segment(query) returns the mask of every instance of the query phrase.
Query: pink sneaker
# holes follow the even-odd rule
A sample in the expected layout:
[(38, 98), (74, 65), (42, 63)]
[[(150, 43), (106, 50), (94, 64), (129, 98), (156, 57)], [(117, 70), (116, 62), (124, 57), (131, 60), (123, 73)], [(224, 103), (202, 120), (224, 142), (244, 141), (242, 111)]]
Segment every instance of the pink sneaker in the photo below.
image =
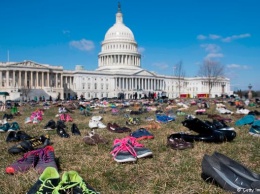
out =
[(122, 139), (115, 139), (113, 145), (113, 150), (111, 151), (112, 157), (113, 155), (114, 160), (120, 163), (125, 162), (135, 162), (137, 157), (136, 151), (135, 150), (131, 144), (128, 140), (129, 139), (124, 138)]

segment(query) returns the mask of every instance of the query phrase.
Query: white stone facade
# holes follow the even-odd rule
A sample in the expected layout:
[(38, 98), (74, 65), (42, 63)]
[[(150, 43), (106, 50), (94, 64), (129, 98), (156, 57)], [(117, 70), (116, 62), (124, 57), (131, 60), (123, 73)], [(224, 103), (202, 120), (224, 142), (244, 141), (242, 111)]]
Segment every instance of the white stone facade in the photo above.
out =
[[(137, 43), (132, 32), (123, 22), (123, 16), (120, 5), (116, 14), (116, 23), (106, 32), (104, 40), (101, 46), (101, 51), (98, 56), (98, 68), (94, 71), (90, 71), (84, 70), (84, 67), (77, 65), (74, 71), (64, 70), (62, 66), (54, 66), (36, 63), (31, 61), (17, 62), (12, 62), (0, 63), (0, 90), (11, 94), (6, 98), (12, 100), (24, 98), (24, 93), (29, 92), (27, 98), (33, 99), (37, 94), (44, 95), (46, 99), (50, 96), (55, 99), (59, 94), (61, 99), (66, 99), (82, 95), (85, 99), (108, 97), (108, 98), (117, 97), (119, 93), (124, 93), (126, 99), (132, 98), (134, 93), (138, 93), (138, 98), (153, 92), (157, 93), (164, 91), (169, 98), (174, 98), (179, 97), (179, 94), (188, 94), (192, 97), (196, 97), (199, 94), (204, 94), (208, 93), (208, 86), (205, 78), (199, 77), (183, 78), (180, 84), (177, 77), (163, 75), (159, 75), (153, 72), (148, 71), (141, 68), (141, 56), (139, 52)], [(211, 91), (211, 97), (218, 96), (224, 93), (231, 94), (230, 87), (230, 80), (226, 78), (221, 78), (213, 87)], [(38, 94), (40, 89), (45, 93)]]

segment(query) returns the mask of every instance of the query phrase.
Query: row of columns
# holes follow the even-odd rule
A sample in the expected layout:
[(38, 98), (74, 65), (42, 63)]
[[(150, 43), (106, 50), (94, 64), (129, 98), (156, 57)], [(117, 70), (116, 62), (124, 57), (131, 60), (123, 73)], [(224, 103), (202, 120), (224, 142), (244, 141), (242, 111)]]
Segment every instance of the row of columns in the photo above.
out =
[(48, 87), (52, 87), (59, 88), (63, 87), (63, 84), (62, 73), (48, 72), (31, 71), (11, 70), (7, 70), (3, 71), (0, 71), (0, 78), (1, 82), (0, 87), (19, 87), (23, 86), (28, 87), (34, 88), (33, 87), (37, 88)]
[(72, 89), (73, 87), (73, 80), (74, 82), (73, 76), (63, 76), (63, 83), (66, 83), (63, 85), (64, 89)]
[(141, 78), (124, 78), (118, 77), (116, 78), (115, 79), (115, 85), (118, 90), (136, 90), (140, 89), (145, 90), (165, 90), (165, 84), (164, 80), (160, 79)]
[(140, 56), (128, 55), (110, 55), (108, 56), (103, 56), (99, 57), (99, 66), (110, 65), (129, 65), (140, 66), (140, 62), (141, 62)]

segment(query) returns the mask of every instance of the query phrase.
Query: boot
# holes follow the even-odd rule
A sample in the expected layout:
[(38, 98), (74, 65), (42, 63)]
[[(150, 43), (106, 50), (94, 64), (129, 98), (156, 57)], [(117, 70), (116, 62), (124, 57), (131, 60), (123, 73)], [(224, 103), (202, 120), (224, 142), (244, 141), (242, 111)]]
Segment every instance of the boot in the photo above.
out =
[(81, 136), (81, 134), (76, 124), (74, 123), (73, 122), (71, 129), (71, 131), (73, 135), (77, 135)]

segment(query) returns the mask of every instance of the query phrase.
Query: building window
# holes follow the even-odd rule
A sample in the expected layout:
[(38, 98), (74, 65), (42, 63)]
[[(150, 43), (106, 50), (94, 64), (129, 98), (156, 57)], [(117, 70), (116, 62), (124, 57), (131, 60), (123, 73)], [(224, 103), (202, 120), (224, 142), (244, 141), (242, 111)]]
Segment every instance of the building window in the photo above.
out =
[(89, 82), (88, 84), (88, 89), (92, 88), (91, 87), (91, 84)]
[(97, 87), (97, 83), (94, 84), (94, 88), (96, 91)]
[(101, 90), (103, 90), (103, 84), (101, 84)]
[(106, 84), (106, 90), (110, 89), (109, 88), (109, 84)]
[(82, 88), (84, 91), (85, 88), (85, 84), (82, 84)]

